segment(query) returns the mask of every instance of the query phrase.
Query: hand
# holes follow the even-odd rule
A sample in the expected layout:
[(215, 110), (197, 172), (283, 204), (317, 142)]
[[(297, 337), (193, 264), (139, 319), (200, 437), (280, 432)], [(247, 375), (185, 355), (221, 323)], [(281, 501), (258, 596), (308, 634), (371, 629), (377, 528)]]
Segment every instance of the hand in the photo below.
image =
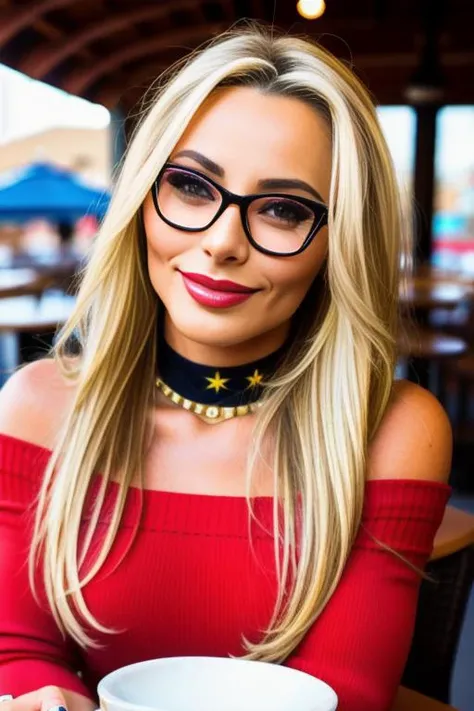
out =
[(96, 708), (96, 704), (91, 700), (79, 694), (61, 689), (54, 686), (46, 686), (40, 689), (15, 698), (11, 701), (7, 701), (0, 704), (0, 711), (92, 711)]
[(65, 696), (60, 688), (52, 686), (47, 686), (38, 690), (18, 697), (10, 701), (2, 702), (0, 711), (68, 711)]

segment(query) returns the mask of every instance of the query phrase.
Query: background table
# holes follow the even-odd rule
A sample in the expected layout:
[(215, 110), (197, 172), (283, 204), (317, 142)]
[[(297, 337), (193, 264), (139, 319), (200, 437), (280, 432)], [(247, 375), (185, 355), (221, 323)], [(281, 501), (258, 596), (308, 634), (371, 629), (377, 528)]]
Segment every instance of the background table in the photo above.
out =
[(436, 535), (431, 560), (436, 560), (440, 558), (446, 557), (470, 545), (474, 545), (474, 516), (452, 506), (447, 506), (444, 515), (443, 520)]
[(440, 332), (430, 331), (424, 328), (416, 328), (412, 326), (408, 326), (401, 331), (398, 341), (398, 351), (401, 356), (420, 359), (437, 360), (455, 357), (463, 355), (468, 350), (468, 344), (463, 339)]
[(14, 280), (14, 275), (23, 272), (35, 273), (39, 277), (48, 278), (50, 282), (65, 291), (76, 289), (75, 278), (84, 266), (87, 260), (86, 256), (67, 248), (63, 248), (52, 252), (37, 253), (23, 252), (12, 255), (6, 263), (1, 265), (0, 274), (8, 272), (12, 274), (10, 278)]
[(453, 309), (459, 306), (461, 302), (472, 298), (472, 288), (468, 285), (464, 285), (456, 282), (448, 283), (442, 283), (425, 279), (416, 278), (408, 284), (407, 294), (401, 293), (401, 302), (403, 306), (411, 308), (415, 311), (428, 310), (440, 308), (447, 309)]
[(468, 349), (467, 341), (456, 336), (437, 331), (430, 330), (424, 326), (419, 326), (403, 321), (397, 340), (397, 351), (402, 363), (406, 363), (407, 372), (406, 377), (435, 392), (441, 401), (443, 398), (443, 388), (444, 384), (442, 366), (451, 359), (458, 358), (466, 353)]
[(400, 687), (397, 696), (394, 706), (392, 707), (392, 711), (456, 711), (453, 706), (449, 706), (438, 701), (430, 699), (416, 692)]
[(75, 301), (74, 297), (55, 291), (46, 293), (39, 299), (29, 296), (24, 296), (0, 300), (0, 333), (8, 332), (13, 333), (23, 332), (36, 333), (52, 332), (63, 325), (72, 311)]
[(32, 296), (26, 296), (4, 299), (0, 299), (0, 361), (1, 365), (0, 380), (1, 387), (20, 362), (33, 360), (40, 355), (45, 355), (51, 347), (55, 333), (58, 328), (62, 327), (72, 311), (75, 301), (73, 296), (66, 295), (62, 292), (51, 291), (44, 293), (39, 299)]
[(0, 269), (0, 299), (8, 298), (30, 294), (39, 294), (47, 288), (51, 280), (49, 276), (38, 273), (35, 269)]

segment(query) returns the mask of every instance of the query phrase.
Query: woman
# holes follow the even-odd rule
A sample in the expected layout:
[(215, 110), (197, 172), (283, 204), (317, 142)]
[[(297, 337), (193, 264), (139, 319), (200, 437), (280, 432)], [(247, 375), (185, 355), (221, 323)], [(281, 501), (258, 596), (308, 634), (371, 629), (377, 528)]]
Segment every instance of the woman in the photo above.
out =
[[(1, 394), (0, 576), (9, 583), (0, 592), (0, 691), (8, 695), (4, 711), (31, 711), (65, 705), (71, 711), (91, 711), (98, 679), (113, 669), (142, 659), (178, 655), (234, 655), (286, 664), (324, 679), (339, 695), (341, 711), (389, 710), (410, 648), (420, 578), (449, 494), (450, 430), (444, 411), (429, 393), (407, 382), (394, 383), (397, 301), (406, 230), (391, 161), (369, 96), (350, 71), (318, 46), (292, 37), (275, 38), (260, 29), (222, 36), (186, 62), (161, 89), (132, 140), (112, 202), (85, 273), (75, 309), (56, 348), (56, 358), (30, 364), (11, 378)], [(66, 346), (74, 339), (80, 355), (73, 358)], [(29, 573), (23, 564), (31, 542)]]

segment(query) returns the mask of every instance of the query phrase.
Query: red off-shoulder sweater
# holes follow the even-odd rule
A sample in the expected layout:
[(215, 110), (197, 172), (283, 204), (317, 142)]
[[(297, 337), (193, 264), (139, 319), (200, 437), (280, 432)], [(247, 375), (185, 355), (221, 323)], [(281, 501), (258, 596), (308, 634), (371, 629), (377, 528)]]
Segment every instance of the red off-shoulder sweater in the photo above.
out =
[[(276, 596), (271, 497), (256, 498), (255, 511), (263, 526), (253, 525), (251, 548), (245, 498), (145, 491), (143, 515), (135, 541), (121, 563), (116, 566), (129, 542), (139, 506), (139, 490), (131, 489), (123, 520), (109, 559), (97, 577), (86, 586), (83, 594), (91, 612), (103, 625), (119, 630), (115, 635), (95, 634), (102, 648), (82, 651), (69, 639), (63, 639), (40, 593), (39, 605), (28, 589), (27, 560), (35, 498), (50, 451), (10, 436), (0, 435), (0, 693), (18, 695), (51, 684), (94, 698), (99, 679), (118, 667), (142, 660), (173, 655), (205, 655), (222, 656), (243, 654), (242, 638), (258, 641), (270, 619)], [(285, 663), (322, 679), (337, 691), (340, 711), (389, 711), (400, 681), (411, 642), (420, 580), (419, 575), (401, 560), (375, 543), (370, 533), (420, 568), (426, 565), (450, 490), (445, 484), (408, 480), (368, 481), (366, 488), (363, 522), (342, 579), (326, 609)], [(117, 488), (112, 483), (96, 536), (103, 532)]]

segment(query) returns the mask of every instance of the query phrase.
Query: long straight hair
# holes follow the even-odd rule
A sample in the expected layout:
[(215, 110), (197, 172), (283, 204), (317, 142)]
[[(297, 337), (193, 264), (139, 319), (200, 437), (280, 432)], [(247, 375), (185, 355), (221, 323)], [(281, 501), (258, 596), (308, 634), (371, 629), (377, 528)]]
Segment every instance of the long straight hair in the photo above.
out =
[[(39, 560), (48, 602), (59, 628), (83, 647), (99, 646), (92, 632), (114, 633), (92, 616), (83, 596), (83, 588), (99, 572), (114, 542), (132, 481), (143, 481), (144, 454), (150, 434), (149, 415), (154, 403), (158, 300), (147, 273), (145, 248), (140, 228), (140, 208), (157, 175), (197, 110), (219, 86), (249, 86), (266, 93), (299, 98), (326, 118), (332, 141), (332, 171), (329, 205), (329, 249), (324, 271), (301, 305), (290, 355), (266, 392), (265, 403), (256, 417), (255, 432), (248, 460), (248, 502), (251, 515), (252, 475), (268, 435), (274, 442), (274, 542), (279, 591), (272, 619), (260, 643), (243, 642), (247, 658), (281, 662), (290, 654), (325, 607), (338, 584), (360, 524), (364, 495), (367, 449), (387, 407), (394, 379), (398, 297), (403, 259), (410, 253), (408, 226), (389, 153), (370, 96), (351, 70), (314, 42), (290, 36), (278, 36), (257, 26), (224, 34), (174, 68), (153, 97), (131, 141), (111, 203), (84, 274), (74, 310), (56, 346), (55, 355), (65, 376), (76, 383), (75, 397), (49, 463), (39, 497), (30, 562), (30, 578), (33, 589)], [(82, 575), (80, 570), (90, 548), (109, 481), (119, 482), (114, 510), (102, 546), (89, 569)], [(102, 474), (98, 493), (81, 547), (79, 541), (87, 492), (98, 470)], [(75, 339), (81, 355), (72, 361), (67, 355), (71, 339)]]

